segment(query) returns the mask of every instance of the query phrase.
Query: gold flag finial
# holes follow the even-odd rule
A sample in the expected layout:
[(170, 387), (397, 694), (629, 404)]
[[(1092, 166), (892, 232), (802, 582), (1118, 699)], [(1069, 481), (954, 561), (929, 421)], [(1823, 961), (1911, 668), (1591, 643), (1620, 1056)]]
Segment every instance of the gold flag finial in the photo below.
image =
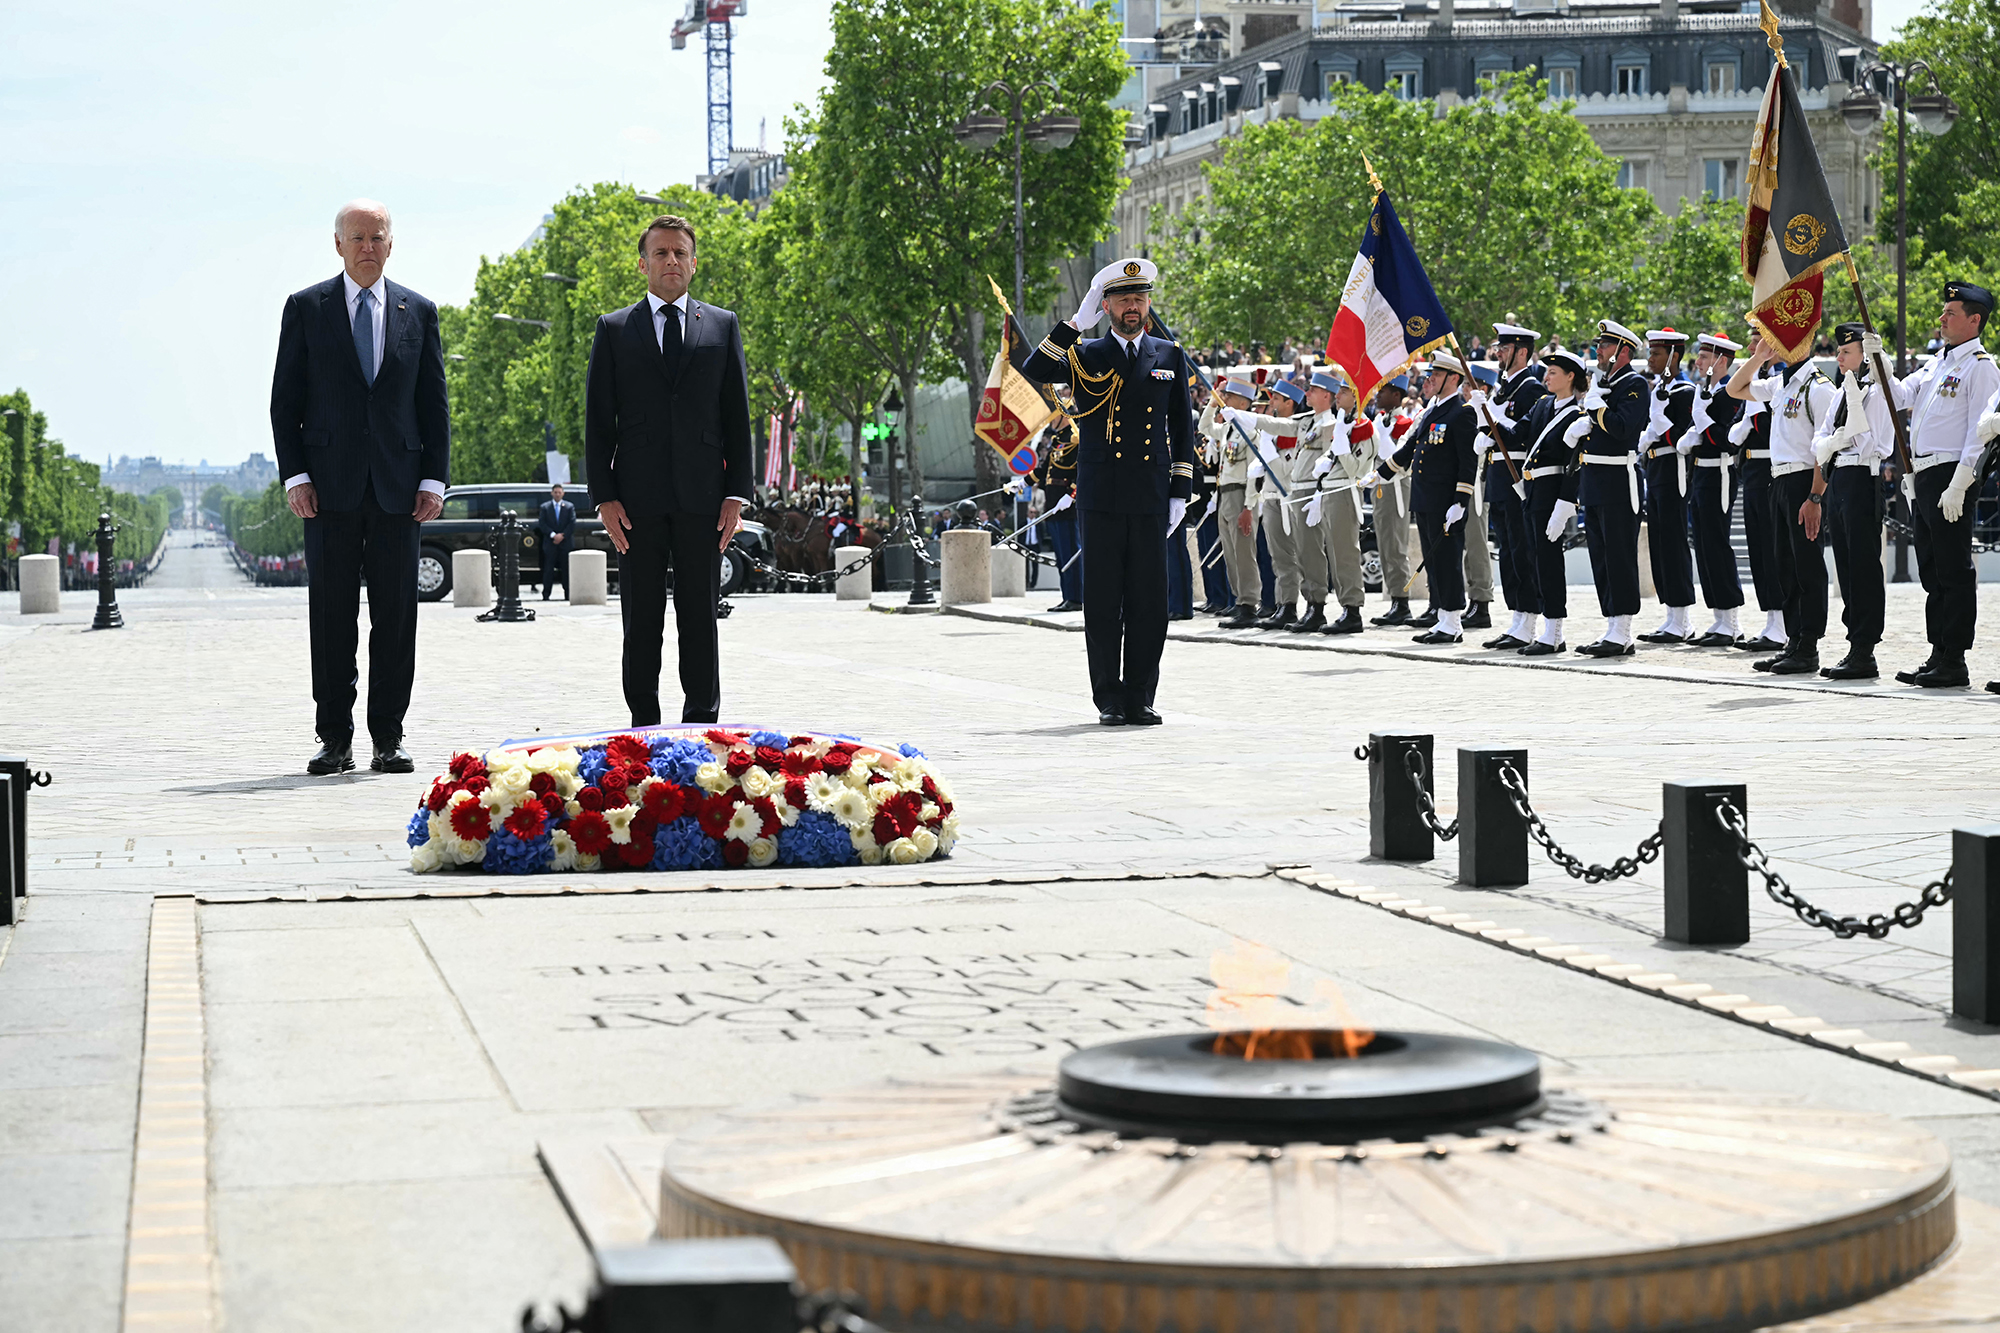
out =
[(1383, 193), (1384, 188), (1383, 184), (1364, 151), (1362, 155), (1371, 186), (1377, 194)]
[(1013, 312), (1001, 289), (989, 273), (988, 280), (996, 299), (1004, 315), (1012, 315)]
[(1759, 0), (1761, 15), (1759, 27), (1765, 32), (1769, 46), (1778, 65), (1788, 66), (1779, 32), (1779, 20), (1767, 0)]

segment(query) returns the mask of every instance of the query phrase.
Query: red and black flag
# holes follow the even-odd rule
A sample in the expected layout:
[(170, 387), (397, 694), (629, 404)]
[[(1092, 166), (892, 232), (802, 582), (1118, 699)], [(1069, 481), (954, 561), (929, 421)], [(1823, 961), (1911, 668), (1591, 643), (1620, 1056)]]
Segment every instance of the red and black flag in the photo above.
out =
[(1768, 4), (1760, 0), (1766, 31), (1776, 58), (1756, 127), (1749, 161), (1749, 205), (1742, 241), (1743, 272), (1753, 288), (1753, 305), (1747, 316), (1782, 351), (1787, 361), (1797, 362), (1809, 352), (1822, 320), (1824, 270), (1843, 259), (1849, 248), (1777, 32), (1777, 21)]

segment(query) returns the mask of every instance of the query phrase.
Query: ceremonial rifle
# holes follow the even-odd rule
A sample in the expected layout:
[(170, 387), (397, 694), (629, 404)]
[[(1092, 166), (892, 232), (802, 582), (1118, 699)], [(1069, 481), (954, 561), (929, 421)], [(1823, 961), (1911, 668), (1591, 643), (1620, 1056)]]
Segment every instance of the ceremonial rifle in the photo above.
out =
[[(1526, 499), (1525, 482), (1494, 422), (1487, 401), (1482, 401), (1479, 405), (1480, 414), (1485, 418), (1486, 429), (1489, 437), (1501, 451), (1511, 477), (1511, 484), (1518, 497)], [(1470, 366), (1458, 344), (1454, 331), (1448, 337), (1455, 356), (1466, 369), (1465, 379), (1469, 384), (1472, 380)], [(1484, 453), (1481, 463), (1482, 471), (1490, 462), (1490, 446)]]

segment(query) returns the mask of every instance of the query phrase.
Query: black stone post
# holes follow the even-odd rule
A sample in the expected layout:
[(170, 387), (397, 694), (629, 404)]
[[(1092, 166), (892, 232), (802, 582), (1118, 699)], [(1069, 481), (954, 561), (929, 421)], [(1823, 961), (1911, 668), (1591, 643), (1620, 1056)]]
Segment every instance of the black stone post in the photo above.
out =
[(22, 888), (17, 882), (16, 861), (13, 850), (17, 837), (16, 824), (12, 794), (13, 779), (10, 773), (0, 770), (0, 925), (12, 925), (15, 921), (14, 899)]
[(1415, 749), (1425, 760), (1425, 789), (1432, 789), (1431, 757), (1433, 736), (1426, 734), (1399, 734), (1371, 733), (1369, 747), (1370, 857), (1393, 861), (1428, 861), (1434, 858), (1434, 836), (1423, 818), (1405, 764), (1405, 754)]
[(2000, 824), (1955, 829), (1953, 833), (1953, 1011), (1956, 1016), (1985, 1024), (2000, 1023)]
[(0, 771), (7, 779), (5, 796), (7, 808), (4, 818), (10, 830), (11, 849), (8, 866), (0, 874), (0, 881), (6, 884), (10, 905), (8, 911), (12, 914), (11, 897), (27, 895), (27, 796), (32, 786), (48, 784), (47, 774), (35, 775), (22, 755), (0, 754)]
[(1736, 837), (1715, 818), (1718, 806), (1726, 801), (1742, 813), (1747, 826), (1747, 787), (1742, 784), (1696, 784), (1664, 783), (1662, 815), (1665, 937), (1678, 943), (1730, 947), (1749, 942), (1748, 873), (1738, 855)]
[(95, 630), (122, 628), (124, 624), (115, 595), (114, 555), (115, 535), (118, 529), (109, 512), (101, 512), (96, 535), (98, 552), (98, 603), (91, 628)]
[(1529, 883), (1528, 829), (1499, 778), (1502, 765), (1511, 766), (1526, 785), (1529, 762), (1526, 749), (1459, 749), (1458, 754), (1459, 883), (1472, 887), (1517, 886)]
[(777, 1242), (764, 1237), (659, 1241), (639, 1246), (600, 1249), (596, 1252), (597, 1286), (592, 1309), (601, 1321), (586, 1326), (609, 1333), (798, 1333), (798, 1305), (792, 1290), (797, 1271)]
[(499, 561), (495, 606), (492, 610), (477, 617), (480, 622), (522, 622), (535, 620), (535, 612), (523, 606), (519, 595), (520, 575), (520, 561), (524, 531), (514, 510), (502, 510), (500, 528), (494, 533)]
[(921, 521), (922, 507), (919, 503), (915, 508), (915, 519), (909, 523), (910, 539), (912, 543), (913, 579), (908, 605), (914, 606), (935, 604), (935, 598), (930, 588), (926, 556), (927, 552)]

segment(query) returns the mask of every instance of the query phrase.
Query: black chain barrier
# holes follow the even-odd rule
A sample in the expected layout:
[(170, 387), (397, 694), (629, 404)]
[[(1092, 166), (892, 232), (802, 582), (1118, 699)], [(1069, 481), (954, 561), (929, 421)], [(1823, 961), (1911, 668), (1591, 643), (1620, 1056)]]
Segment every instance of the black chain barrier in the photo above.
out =
[(1455, 819), (1447, 826), (1440, 823), (1436, 815), (1434, 803), (1425, 783), (1427, 765), (1422, 753), (1414, 747), (1405, 751), (1404, 768), (1413, 786), (1420, 815), (1433, 834), (1441, 840), (1448, 841), (1455, 839), (1460, 831), (1460, 821)]
[(1511, 763), (1502, 762), (1498, 765), (1497, 777), (1516, 812), (1524, 822), (1531, 838), (1542, 847), (1550, 860), (1572, 877), (1593, 885), (1635, 875), (1641, 867), (1658, 859), (1664, 847), (1664, 828), (1659, 827), (1640, 842), (1633, 856), (1616, 858), (1609, 866), (1586, 863), (1560, 846), (1549, 832), (1546, 825), (1530, 804), (1524, 779)]
[(1917, 900), (1897, 904), (1889, 913), (1875, 913), (1865, 918), (1835, 915), (1801, 897), (1769, 864), (1766, 852), (1748, 837), (1746, 816), (1732, 802), (1718, 802), (1714, 814), (1719, 825), (1736, 839), (1738, 859), (1747, 869), (1763, 878), (1768, 897), (1795, 913), (1807, 925), (1831, 931), (1838, 938), (1847, 939), (1862, 935), (1878, 940), (1886, 938), (1891, 929), (1898, 926), (1909, 928), (1921, 923), (1929, 909), (1951, 902), (1953, 889), (1953, 872), (1947, 871), (1942, 878), (1925, 885)]
[(902, 540), (885, 541), (860, 558), (839, 569), (807, 574), (779, 569), (766, 563), (744, 548), (737, 548), (738, 553), (754, 568), (770, 577), (789, 584), (802, 585), (818, 590), (832, 586), (838, 579), (867, 567), (889, 548), (908, 545), (927, 566), (936, 567), (937, 562), (930, 560), (909, 514), (903, 514), (891, 530), (903, 532)]

